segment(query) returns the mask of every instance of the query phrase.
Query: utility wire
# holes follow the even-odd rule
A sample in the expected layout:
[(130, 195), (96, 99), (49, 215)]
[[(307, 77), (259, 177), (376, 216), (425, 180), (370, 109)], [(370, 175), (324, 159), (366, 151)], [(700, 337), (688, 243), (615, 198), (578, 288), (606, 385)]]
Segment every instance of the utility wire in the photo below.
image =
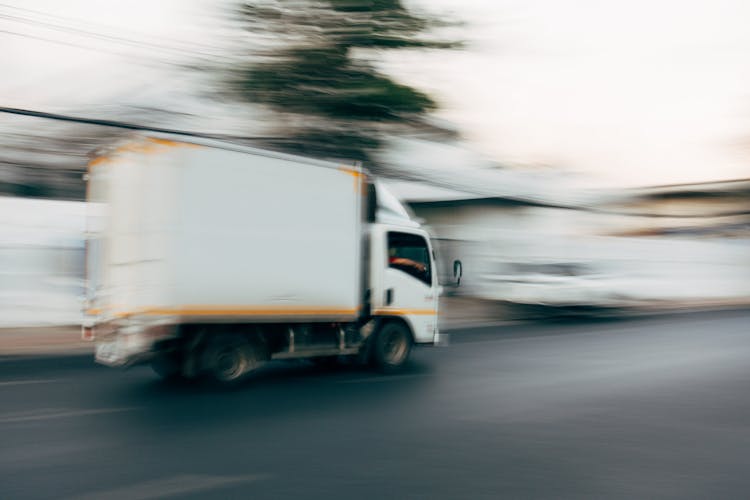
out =
[[(71, 22), (80, 25), (91, 27), (95, 30), (101, 30), (126, 32), (138, 37), (147, 37), (156, 40), (173, 44), (182, 45), (181, 50), (186, 50), (193, 51), (196, 49), (206, 49), (211, 50), (212, 47), (197, 44), (173, 38), (166, 37), (156, 34), (150, 34), (126, 28), (92, 22), (84, 19), (54, 14), (48, 12), (15, 6), (4, 3), (0, 3), (0, 8), (11, 9), (15, 11), (19, 11), (57, 20), (69, 23)], [(136, 40), (141, 42), (143, 40)]]
[[(111, 120), (86, 118), (10, 107), (0, 107), (0, 113), (10, 114), (62, 121), (132, 130), (148, 131), (182, 136), (195, 137), (218, 140), (237, 141), (262, 141), (266, 140), (295, 142), (295, 139), (269, 136), (238, 136), (197, 132), (148, 126)], [(534, 205), (566, 209), (580, 209), (591, 212), (614, 215), (623, 215), (656, 218), (683, 218), (687, 219), (715, 217), (726, 217), (750, 214), (748, 210), (732, 211), (698, 215), (645, 213), (610, 210), (591, 207), (548, 203), (536, 201)], [(10, 164), (9, 161), (0, 159), (0, 164)], [(441, 185), (441, 183), (429, 182), (434, 185)], [(516, 198), (523, 201), (525, 198)]]
[(189, 131), (149, 126), (113, 120), (77, 117), (73, 116), (18, 108), (6, 107), (0, 107), (0, 113), (33, 117), (60, 121), (110, 127), (131, 130), (147, 131), (184, 136), (221, 140), (248, 141), (261, 141), (265, 140), (282, 141), (296, 141), (292, 138), (288, 138), (269, 136), (238, 136), (226, 134), (219, 134)]
[(123, 57), (134, 59), (144, 63), (144, 59), (149, 59), (153, 62), (165, 63), (164, 59), (158, 59), (152, 56), (140, 56), (135, 54), (116, 51), (100, 47), (95, 47), (77, 43), (54, 39), (26, 33), (22, 33), (8, 30), (0, 29), (0, 33), (5, 34), (34, 39), (47, 42), (78, 48), (97, 52), (101, 52)]
[(199, 55), (205, 57), (213, 58), (220, 57), (219, 55), (200, 51), (182, 49), (130, 39), (114, 35), (109, 35), (87, 30), (57, 24), (23, 17), (10, 14), (0, 14), (0, 18), (7, 20), (30, 25), (37, 25), (45, 28), (63, 32), (95, 38), (106, 42), (127, 45), (133, 47), (144, 48), (152, 50), (154, 49), (168, 52), (177, 53), (181, 55)]

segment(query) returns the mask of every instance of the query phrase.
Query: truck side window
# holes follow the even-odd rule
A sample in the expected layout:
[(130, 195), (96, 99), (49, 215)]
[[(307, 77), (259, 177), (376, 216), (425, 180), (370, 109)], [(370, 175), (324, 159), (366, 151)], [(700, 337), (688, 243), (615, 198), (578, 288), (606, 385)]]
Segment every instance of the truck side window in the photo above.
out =
[(427, 242), (420, 236), (407, 233), (390, 232), (388, 235), (388, 263), (389, 267), (402, 271), (412, 276), (431, 286), (431, 262)]

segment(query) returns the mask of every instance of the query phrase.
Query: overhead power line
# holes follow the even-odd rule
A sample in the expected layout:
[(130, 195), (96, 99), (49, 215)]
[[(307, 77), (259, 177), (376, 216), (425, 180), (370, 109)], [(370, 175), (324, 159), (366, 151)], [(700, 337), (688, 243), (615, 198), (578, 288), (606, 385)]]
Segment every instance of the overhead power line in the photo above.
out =
[(198, 56), (213, 58), (220, 57), (220, 55), (215, 53), (211, 53), (193, 48), (183, 48), (171, 46), (164, 43), (152, 43), (141, 40), (84, 29), (68, 25), (25, 17), (12, 14), (0, 13), (0, 19), (34, 26), (39, 26), (43, 28), (96, 39), (109, 43), (112, 43), (134, 47), (171, 53), (172, 55), (176, 54)]
[(25, 116), (60, 121), (84, 124), (117, 128), (129, 130), (146, 131), (192, 137), (221, 140), (233, 141), (289, 141), (293, 143), (294, 139), (281, 137), (269, 136), (238, 136), (226, 134), (218, 134), (157, 127), (105, 119), (79, 117), (68, 115), (10, 107), (0, 107), (0, 113), (2, 113)]
[(31, 34), (12, 31), (8, 30), (0, 29), (0, 33), (33, 39), (61, 45), (78, 48), (91, 51), (106, 53), (128, 58), (135, 59), (141, 62), (145, 62), (145, 59), (150, 59), (152, 63), (155, 62), (164, 62), (164, 60), (148, 56), (142, 56), (130, 53), (121, 52), (100, 47), (89, 46), (82, 44), (49, 38)]
[(152, 40), (158, 41), (162, 43), (181, 45), (180, 49), (185, 50), (211, 50), (212, 47), (183, 40), (163, 36), (159, 34), (145, 33), (140, 31), (129, 29), (119, 26), (97, 23), (90, 20), (50, 13), (50, 12), (20, 7), (4, 3), (0, 3), (0, 9), (10, 9), (14, 11), (32, 14), (46, 18), (86, 27), (100, 33), (104, 30), (107, 32), (113, 32), (128, 33), (133, 36), (138, 37), (136, 41), (143, 42), (142, 38), (146, 37)]

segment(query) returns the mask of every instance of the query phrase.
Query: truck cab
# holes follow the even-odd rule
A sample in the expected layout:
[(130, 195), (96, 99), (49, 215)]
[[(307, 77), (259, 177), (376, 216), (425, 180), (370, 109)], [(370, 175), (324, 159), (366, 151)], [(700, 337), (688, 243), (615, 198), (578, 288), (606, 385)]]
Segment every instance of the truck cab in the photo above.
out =
[(441, 292), (435, 260), (435, 253), (432, 248), (429, 235), (394, 196), (381, 183), (377, 183), (377, 205), (376, 222), (370, 227), (370, 278), (373, 292), (371, 296), (371, 314), (377, 318), (403, 321), (410, 328), (415, 344), (442, 344), (438, 328), (439, 296)]

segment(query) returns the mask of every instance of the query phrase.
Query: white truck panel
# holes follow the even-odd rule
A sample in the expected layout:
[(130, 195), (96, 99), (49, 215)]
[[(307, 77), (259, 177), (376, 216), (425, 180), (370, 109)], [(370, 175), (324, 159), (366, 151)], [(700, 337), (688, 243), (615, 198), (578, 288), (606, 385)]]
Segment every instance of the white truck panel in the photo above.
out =
[[(253, 306), (294, 306), (342, 309), (357, 309), (360, 299), (360, 265), (361, 253), (360, 190), (351, 174), (335, 168), (324, 168), (261, 156), (252, 157), (252, 165), (245, 154), (205, 148), (190, 156), (182, 166), (184, 170), (180, 176), (179, 217), (173, 257), (175, 281), (174, 301), (184, 304), (247, 304)], [(201, 204), (193, 203), (201, 197)]]
[(139, 310), (168, 301), (166, 286), (169, 282), (167, 255), (169, 228), (174, 224), (174, 209), (170, 203), (170, 193), (163, 187), (173, 182), (168, 163), (156, 163), (159, 157), (136, 149), (123, 151), (102, 167), (93, 167), (94, 191), (99, 191), (106, 203), (107, 232), (103, 235), (102, 248), (102, 288), (100, 293), (104, 294), (104, 306), (112, 313), (126, 313)]
[(234, 150), (147, 139), (116, 152), (109, 160), (91, 168), (92, 199), (108, 201), (108, 222), (101, 252), (102, 276), (93, 306), (107, 309), (116, 315), (153, 311), (183, 315), (228, 311), (230, 315), (273, 311), (275, 320), (302, 314), (355, 319), (361, 302), (362, 174), (357, 170), (241, 148)]

